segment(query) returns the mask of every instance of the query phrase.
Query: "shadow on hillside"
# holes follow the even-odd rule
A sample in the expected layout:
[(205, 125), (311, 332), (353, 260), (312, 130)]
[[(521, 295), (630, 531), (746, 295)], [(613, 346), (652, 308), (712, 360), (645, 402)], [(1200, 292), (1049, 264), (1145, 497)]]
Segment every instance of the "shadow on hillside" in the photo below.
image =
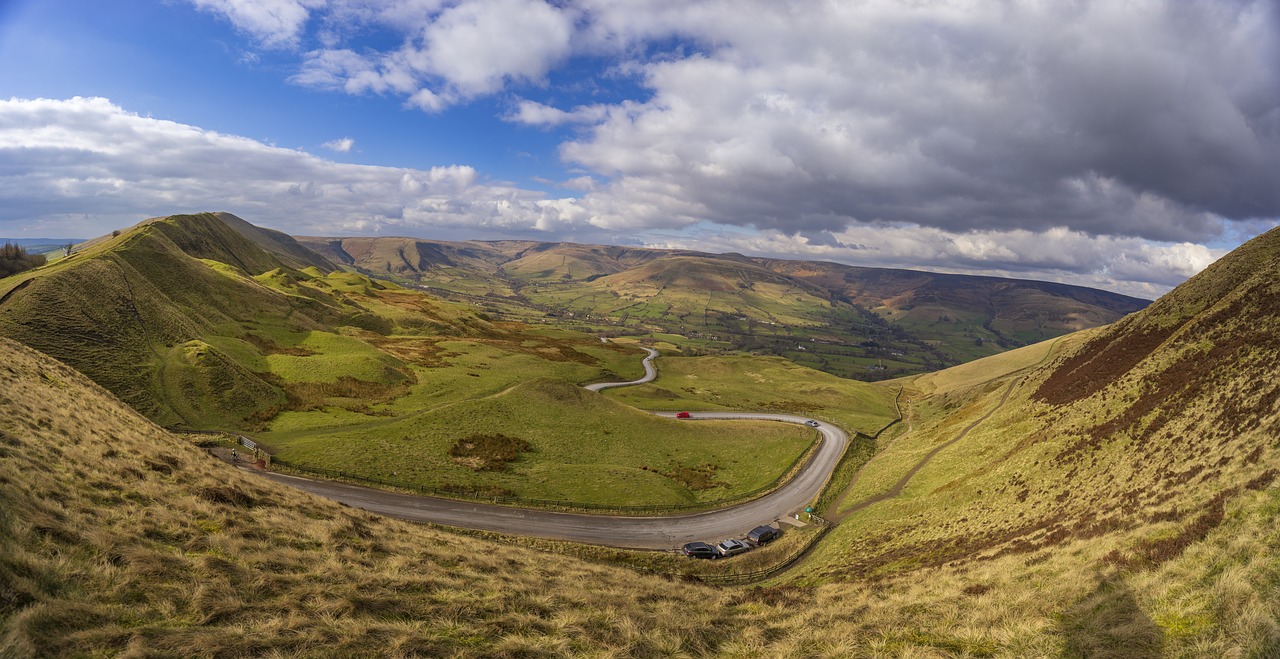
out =
[(1137, 659), (1160, 656), (1163, 642), (1162, 632), (1140, 607), (1129, 586), (1122, 579), (1108, 579), (1103, 581), (1089, 594), (1062, 613), (1059, 624), (1059, 632), (1065, 639), (1064, 656), (1094, 659), (1109, 658)]

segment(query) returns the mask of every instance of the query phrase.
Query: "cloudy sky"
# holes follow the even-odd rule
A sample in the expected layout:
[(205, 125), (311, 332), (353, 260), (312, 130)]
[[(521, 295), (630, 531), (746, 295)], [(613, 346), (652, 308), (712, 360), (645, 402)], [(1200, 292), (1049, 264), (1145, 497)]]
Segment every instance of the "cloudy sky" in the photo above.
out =
[(0, 0), (0, 237), (90, 237), (157, 215), (206, 210), (227, 210), (258, 224), (306, 235), (404, 235), (448, 239), (519, 238), (676, 247), (1063, 281), (1154, 298), (1241, 242), (1280, 223), (1280, 10), (1274, 0), (631, 0)]

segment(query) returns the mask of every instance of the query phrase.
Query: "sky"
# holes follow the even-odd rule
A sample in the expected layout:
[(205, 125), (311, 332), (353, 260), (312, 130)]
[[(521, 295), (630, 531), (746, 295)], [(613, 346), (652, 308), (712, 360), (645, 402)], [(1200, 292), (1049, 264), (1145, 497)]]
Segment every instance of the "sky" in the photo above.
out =
[(23, 0), (0, 0), (0, 236), (89, 238), (154, 216), (220, 210), (295, 235), (384, 235), (452, 240), (509, 238), (675, 248), (1058, 281), (1154, 299), (1252, 236), (1280, 224), (1280, 8), (1274, 0)]

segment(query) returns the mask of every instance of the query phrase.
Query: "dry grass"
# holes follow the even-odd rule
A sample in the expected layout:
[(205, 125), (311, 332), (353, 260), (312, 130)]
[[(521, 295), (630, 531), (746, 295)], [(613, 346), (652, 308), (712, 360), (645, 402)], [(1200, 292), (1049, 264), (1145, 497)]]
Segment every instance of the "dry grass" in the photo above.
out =
[(371, 656), (698, 656), (727, 655), (863, 657), (1280, 657), (1280, 449), (1280, 385), (1273, 376), (1280, 357), (1279, 285), (1272, 256), (1243, 269), (1226, 264), (1233, 283), (1225, 287), (1198, 279), (1139, 318), (1097, 334), (1129, 345), (1091, 344), (1121, 365), (1096, 371), (1105, 382), (1090, 382), (1080, 348), (1067, 346), (1042, 369), (1016, 373), (1009, 357), (987, 381), (971, 371), (917, 390), (905, 429), (853, 480), (856, 487), (890, 483), (975, 420), (986, 419), (921, 467), (898, 496), (857, 512), (830, 532), (803, 566), (764, 588), (715, 589), (609, 565), (611, 560), (653, 570), (675, 557), (543, 543), (541, 551), (379, 518), (242, 475), (153, 425), (69, 368), (13, 343), (0, 340), (0, 655)]
[[(701, 656), (731, 654), (844, 657), (1051, 656), (1266, 656), (1280, 644), (1277, 621), (1280, 492), (1260, 482), (1223, 501), (1222, 519), (1174, 557), (1144, 569), (1119, 569), (1106, 556), (1134, 548), (1133, 535), (1106, 534), (1020, 552), (978, 551), (961, 560), (851, 580), (847, 571), (801, 569), (785, 576), (793, 584), (718, 590), (605, 565), (619, 560), (644, 569), (731, 566), (684, 562), (673, 556), (534, 542), (542, 551), (443, 532), (366, 514), (240, 474), (152, 425), (68, 368), (6, 341), (0, 350), (0, 656), (53, 656), (100, 654), (215, 656)], [(771, 549), (804, 539), (793, 531)], [(765, 560), (763, 551), (742, 558)]]

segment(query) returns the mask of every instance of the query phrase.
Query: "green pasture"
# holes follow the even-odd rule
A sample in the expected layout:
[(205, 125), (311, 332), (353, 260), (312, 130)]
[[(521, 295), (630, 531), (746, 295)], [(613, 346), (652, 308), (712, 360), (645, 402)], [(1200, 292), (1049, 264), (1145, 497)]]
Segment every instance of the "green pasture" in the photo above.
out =
[(605, 391), (611, 398), (641, 409), (668, 410), (767, 410), (813, 416), (831, 420), (851, 431), (873, 433), (895, 418), (894, 401), (898, 387), (849, 380), (803, 367), (778, 357), (721, 356), (688, 358), (664, 356), (657, 361), (660, 377), (653, 383)]
[[(284, 459), (311, 466), (401, 481), (413, 486), (487, 488), (525, 498), (552, 499), (611, 505), (684, 504), (725, 499), (764, 487), (777, 480), (817, 438), (816, 432), (795, 425), (766, 422), (682, 422), (650, 415), (563, 381), (542, 379), (526, 382), (494, 395), (460, 402), (383, 423), (324, 431), (267, 433), (261, 437)], [(449, 447), (471, 435), (498, 433), (526, 440), (534, 447), (503, 471), (475, 471), (449, 457)], [(710, 475), (706, 483), (689, 482), (689, 470)]]

